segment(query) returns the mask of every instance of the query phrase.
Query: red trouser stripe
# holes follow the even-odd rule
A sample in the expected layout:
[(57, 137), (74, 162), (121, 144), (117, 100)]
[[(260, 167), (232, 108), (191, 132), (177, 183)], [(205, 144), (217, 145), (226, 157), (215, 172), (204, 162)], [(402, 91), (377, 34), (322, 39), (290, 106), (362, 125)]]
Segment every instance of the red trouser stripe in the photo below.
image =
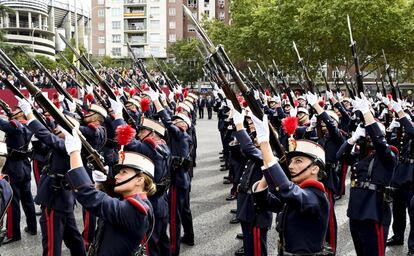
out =
[(332, 199), (333, 195), (331, 190), (327, 189), (327, 191), (329, 199), (329, 231), (330, 245), (334, 253), (336, 252), (335, 230), (334, 213), (333, 201)]
[(40, 175), (38, 167), (38, 162), (37, 160), (33, 160), (33, 166), (34, 176), (36, 184), (37, 186), (39, 183), (40, 179)]
[(258, 227), (254, 227), (253, 230), (254, 249), (254, 255), (257, 256), (261, 256), (261, 245), (260, 232), (260, 228)]
[(343, 164), (342, 168), (343, 168), (342, 172), (343, 176), (342, 177), (341, 190), (341, 194), (344, 195), (345, 193), (345, 185), (347, 172), (348, 166), (345, 164)]
[(53, 214), (53, 208), (52, 210), (51, 208), (49, 213), (49, 208), (45, 208), (45, 213), (47, 229), (48, 250), (48, 256), (53, 256), (54, 254), (54, 228), (53, 223), (54, 219)]
[(170, 219), (170, 226), (171, 246), (171, 252), (174, 253), (176, 252), (176, 228), (176, 188), (175, 186), (171, 186), (171, 200)]
[(89, 244), (89, 236), (88, 238), (89, 232), (89, 228), (90, 212), (86, 210), (85, 209), (84, 226), (83, 237), (84, 243), (86, 248), (88, 248)]
[(13, 216), (12, 205), (10, 205), (7, 211), (7, 236), (8, 238), (12, 238), (13, 236)]
[(378, 256), (383, 256), (385, 255), (384, 238), (384, 233), (382, 224), (376, 223), (375, 226), (377, 236), (378, 246)]

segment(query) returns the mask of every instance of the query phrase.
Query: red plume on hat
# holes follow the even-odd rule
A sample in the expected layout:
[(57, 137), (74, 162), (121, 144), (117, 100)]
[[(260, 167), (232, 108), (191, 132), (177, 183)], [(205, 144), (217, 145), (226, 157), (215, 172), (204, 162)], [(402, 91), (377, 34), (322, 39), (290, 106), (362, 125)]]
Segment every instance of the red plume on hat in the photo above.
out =
[(131, 140), (135, 138), (136, 132), (130, 125), (126, 124), (124, 125), (118, 126), (115, 132), (116, 132), (116, 138), (119, 144), (119, 145), (123, 146), (128, 144), (132, 141)]
[(94, 98), (93, 94), (92, 93), (88, 93), (87, 95), (86, 93), (85, 99), (90, 103), (92, 103)]
[(176, 109), (176, 113), (179, 113), (183, 111), (181, 110), (183, 110), (181, 106), (178, 106)]
[(284, 131), (289, 135), (293, 135), (295, 132), (298, 126), (298, 118), (294, 116), (290, 116), (285, 118), (282, 120), (282, 126)]
[(135, 88), (131, 88), (129, 91), (130, 97), (134, 96), (136, 93), (136, 92)]
[(52, 97), (52, 101), (53, 103), (56, 107), (57, 108), (59, 109), (61, 106), (59, 101), (59, 97), (58, 93), (54, 92), (56, 93), (53, 93)]
[(181, 94), (180, 92), (176, 92), (175, 95), (174, 95), (176, 100), (178, 100), (180, 98)]
[(391, 101), (392, 99), (392, 95), (391, 94), (387, 94), (388, 99)]
[(294, 102), (294, 107), (298, 107), (299, 105), (299, 103), (296, 99)]
[(320, 105), (323, 109), (325, 105), (326, 104), (324, 96), (322, 96), (322, 100), (317, 103)]
[(185, 99), (188, 95), (189, 91), (189, 89), (188, 88), (184, 88), (183, 91), (183, 95)]
[(73, 87), (69, 89), (69, 92), (71, 96), (76, 98), (78, 93), (77, 90), (77, 88)]
[(282, 98), (286, 100), (288, 97), (286, 93), (283, 93), (282, 96)]
[(241, 105), (245, 108), (247, 108), (249, 105), (247, 101), (245, 100), (244, 99), (241, 103)]
[(119, 95), (119, 91), (120, 90), (116, 89), (114, 90), (114, 94), (118, 96)]
[(145, 97), (140, 101), (140, 104), (142, 112), (145, 112), (149, 110), (150, 108), (151, 103), (150, 99), (149, 99)]
[(265, 95), (268, 96), (270, 96), (270, 92), (269, 89), (266, 89), (265, 91)]

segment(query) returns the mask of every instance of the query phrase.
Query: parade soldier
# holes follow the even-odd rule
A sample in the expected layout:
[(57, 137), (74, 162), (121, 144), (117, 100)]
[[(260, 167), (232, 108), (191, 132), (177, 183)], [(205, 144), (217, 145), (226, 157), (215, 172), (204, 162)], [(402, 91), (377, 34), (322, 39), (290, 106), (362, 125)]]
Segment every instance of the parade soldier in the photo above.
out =
[[(337, 154), (337, 158), (343, 158), (355, 156), (353, 160), (354, 165), (352, 169), (350, 195), (347, 214), (350, 220), (350, 229), (355, 248), (357, 255), (377, 255), (381, 256), (385, 255), (385, 243), (391, 218), (390, 207), (390, 194), (389, 187), (394, 170), (397, 164), (396, 154), (393, 152), (392, 147), (388, 145), (385, 139), (385, 129), (382, 124), (376, 122), (370, 110), (370, 103), (361, 92), (361, 99), (357, 98), (353, 103), (354, 111), (361, 111), (365, 125), (365, 129), (359, 125), (352, 137), (345, 142)], [(355, 144), (360, 137), (365, 137), (365, 144), (360, 151), (359, 161), (356, 161), (356, 154), (351, 154)]]
[(318, 181), (323, 171), (325, 163), (325, 152), (321, 146), (311, 141), (305, 140), (297, 140), (295, 149), (287, 154), (289, 161), (289, 169), (290, 175), (295, 178), (290, 181), (286, 176), (273, 153), (269, 143), (269, 131), (267, 117), (265, 116), (262, 121), (254, 116), (252, 116), (257, 132), (257, 139), (261, 149), (263, 157), (263, 178), (254, 184), (252, 188), (256, 207), (258, 211), (269, 210), (279, 213), (277, 219), (277, 230), (279, 233), (279, 255), (333, 255), (331, 254), (324, 254), (325, 242), (325, 236), (328, 224), (329, 204), (325, 191), (324, 185)]
[(31, 177), (31, 166), (28, 158), (30, 153), (28, 149), (32, 135), (32, 133), (26, 126), (27, 120), (21, 108), (17, 106), (9, 122), (2, 119), (0, 119), (0, 129), (6, 133), (6, 140), (8, 151), (8, 156), (3, 171), (4, 174), (8, 174), (10, 179), (10, 183), (13, 190), (13, 197), (11, 205), (8, 209), (7, 214), (7, 221), (6, 225), (7, 229), (7, 236), (3, 243), (5, 244), (16, 241), (21, 240), (20, 221), (21, 216), (20, 205), (20, 201), (24, 212), (25, 212), (27, 225), (24, 230), (31, 235), (35, 235), (37, 232), (37, 228), (34, 203), (30, 185)]
[(206, 100), (205, 96), (201, 96), (201, 94), (197, 101), (198, 108), (199, 114), (199, 118), (202, 119), (204, 118), (204, 109), (206, 106)]
[(155, 185), (152, 181), (154, 170), (154, 164), (146, 157), (137, 153), (131, 152), (121, 152), (120, 163), (114, 166), (115, 178), (115, 192), (123, 196), (123, 200), (112, 198), (103, 192), (96, 190), (87, 172), (83, 166), (80, 154), (81, 148), (81, 142), (75, 130), (71, 134), (64, 130), (66, 151), (70, 154), (70, 164), (71, 170), (66, 174), (66, 178), (75, 194), (77, 200), (89, 211), (99, 218), (98, 224), (97, 235), (90, 249), (90, 255), (131, 255), (140, 249), (140, 244), (145, 243), (154, 222), (152, 208), (147, 196), (152, 195), (156, 190)]
[(85, 250), (82, 238), (76, 224), (74, 213), (75, 198), (67, 186), (66, 180), (64, 178), (65, 173), (70, 169), (69, 160), (64, 143), (64, 136), (59, 130), (55, 129), (53, 134), (37, 120), (34, 117), (29, 103), (25, 100), (19, 100), (19, 105), (27, 117), (28, 121), (28, 127), (40, 141), (50, 148), (51, 152), (49, 162), (45, 165), (49, 167), (42, 173), (35, 200), (37, 204), (41, 204), (42, 214), (39, 221), (42, 233), (42, 239), (43, 255), (61, 255), (62, 239), (70, 251), (72, 255), (85, 255)]
[(212, 114), (214, 103), (214, 99), (211, 99), (213, 98), (209, 95), (210, 96), (207, 96), (206, 102), (206, 106), (208, 114), (208, 119), (212, 119)]

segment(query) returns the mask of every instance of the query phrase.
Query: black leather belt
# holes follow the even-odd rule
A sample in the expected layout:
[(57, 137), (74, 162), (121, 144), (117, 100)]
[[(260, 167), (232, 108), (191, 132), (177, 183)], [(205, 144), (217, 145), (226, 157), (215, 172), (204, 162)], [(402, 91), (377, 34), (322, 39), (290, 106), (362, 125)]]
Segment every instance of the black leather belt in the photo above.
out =
[(383, 185), (378, 185), (367, 181), (363, 182), (355, 180), (351, 180), (351, 188), (359, 188), (376, 191), (379, 192), (384, 192), (384, 190), (385, 190)]

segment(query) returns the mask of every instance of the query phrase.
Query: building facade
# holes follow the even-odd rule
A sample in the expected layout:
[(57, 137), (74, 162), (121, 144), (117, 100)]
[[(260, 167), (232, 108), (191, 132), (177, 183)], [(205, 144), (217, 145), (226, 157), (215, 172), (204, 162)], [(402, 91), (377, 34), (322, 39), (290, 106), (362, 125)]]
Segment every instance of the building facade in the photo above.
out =
[(83, 45), (88, 51), (91, 49), (90, 32), (90, 5), (86, 4), (89, 1), (73, 0), (0, 0), (0, 4), (10, 7), (14, 11), (0, 18), (0, 27), (6, 34), (5, 36), (7, 41), (12, 44), (28, 46), (34, 54), (44, 55), (53, 59), (56, 52), (64, 49), (61, 39), (55, 35), (58, 33), (65, 35), (68, 40), (74, 38), (77, 47)]

